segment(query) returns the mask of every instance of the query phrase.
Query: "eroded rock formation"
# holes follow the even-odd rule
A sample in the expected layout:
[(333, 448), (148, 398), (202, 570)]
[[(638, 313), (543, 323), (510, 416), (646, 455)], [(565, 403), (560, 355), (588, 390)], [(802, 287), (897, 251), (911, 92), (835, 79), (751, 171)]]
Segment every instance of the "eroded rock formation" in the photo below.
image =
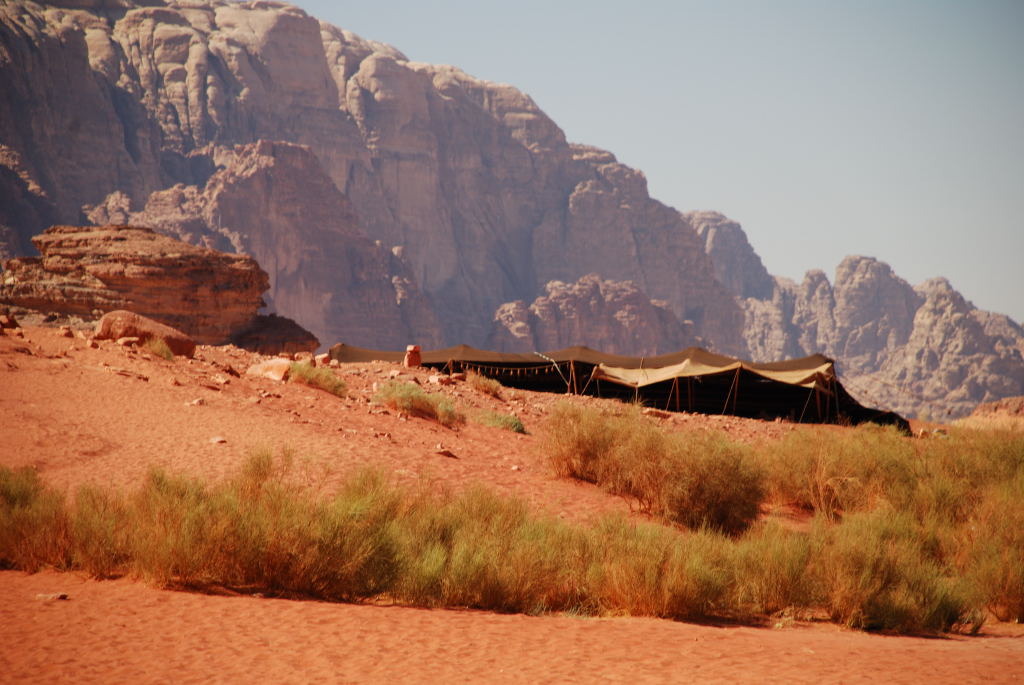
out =
[(632, 283), (604, 280), (595, 274), (590, 274), (571, 284), (554, 281), (547, 284), (546, 293), (528, 306), (521, 301), (505, 303), (495, 312), (495, 325), (488, 347), (501, 351), (518, 352), (548, 351), (567, 346), (568, 342), (591, 346), (612, 353), (635, 355), (654, 355), (666, 353), (699, 343), (689, 322), (683, 323), (662, 303), (654, 302)]

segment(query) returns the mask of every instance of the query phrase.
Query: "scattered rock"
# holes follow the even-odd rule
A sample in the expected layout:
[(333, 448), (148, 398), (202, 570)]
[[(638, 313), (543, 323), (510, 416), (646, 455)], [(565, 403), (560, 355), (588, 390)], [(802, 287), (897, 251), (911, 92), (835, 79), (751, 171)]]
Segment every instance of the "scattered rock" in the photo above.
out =
[(227, 439), (223, 437), (217, 436), (210, 439), (210, 443), (213, 444), (223, 444), (227, 443)]
[(69, 600), (69, 595), (66, 593), (41, 593), (36, 595), (36, 600), (47, 601), (58, 601)]
[(291, 360), (287, 358), (279, 357), (260, 362), (253, 365), (247, 369), (246, 375), (263, 377), (278, 381), (283, 381), (287, 379), (290, 371)]
[(117, 340), (119, 344), (124, 344), (121, 340), (125, 338), (134, 338), (136, 343), (152, 339), (162, 339), (173, 354), (190, 358), (195, 354), (196, 342), (183, 332), (144, 316), (125, 310), (117, 310), (105, 314), (97, 324), (93, 337), (94, 340)]
[(123, 347), (130, 347), (138, 344), (142, 341), (139, 337), (133, 336), (124, 336), (116, 339), (116, 344)]
[(449, 458), (458, 459), (459, 457), (451, 451), (447, 449), (436, 450), (435, 454)]
[(70, 328), (66, 326), (61, 326), (58, 330), (58, 334), (62, 337), (70, 338), (74, 336)]

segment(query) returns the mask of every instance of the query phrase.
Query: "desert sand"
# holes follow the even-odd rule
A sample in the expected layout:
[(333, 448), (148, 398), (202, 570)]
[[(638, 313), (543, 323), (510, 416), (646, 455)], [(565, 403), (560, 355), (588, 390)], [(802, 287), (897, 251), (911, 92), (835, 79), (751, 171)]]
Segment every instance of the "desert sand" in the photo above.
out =
[[(542, 617), (187, 593), (154, 588), (136, 580), (97, 581), (72, 573), (0, 571), (0, 671), (3, 682), (624, 682), (718, 681), (745, 682), (1019, 682), (1024, 664), (1024, 626), (988, 623), (980, 636), (898, 637), (866, 634), (825, 623), (782, 622), (777, 625), (694, 624), (643, 618)], [(328, 493), (351, 469), (375, 464), (402, 480), (458, 489), (475, 482), (522, 498), (560, 517), (583, 522), (605, 511), (629, 511), (628, 504), (591, 486), (553, 477), (545, 466), (540, 434), (544, 414), (561, 397), (506, 390), (501, 401), (459, 384), (444, 387), (470, 416), (481, 409), (517, 413), (531, 434), (521, 436), (471, 422), (457, 431), (369, 404), (374, 386), (397, 375), (430, 386), (431, 372), (378, 363), (341, 368), (350, 396), (343, 400), (309, 387), (248, 376), (244, 372), (257, 356), (231, 347), (199, 347), (196, 359), (167, 361), (104, 341), (94, 350), (83, 337), (63, 337), (56, 329), (26, 328), (24, 338), (0, 336), (0, 465), (35, 467), (46, 481), (69, 491), (86, 483), (132, 488), (153, 465), (214, 480), (234, 472), (254, 448), (291, 449), (310, 486)], [(666, 424), (706, 426), (749, 441), (780, 435), (792, 426), (726, 417), (680, 415), (662, 419)]]

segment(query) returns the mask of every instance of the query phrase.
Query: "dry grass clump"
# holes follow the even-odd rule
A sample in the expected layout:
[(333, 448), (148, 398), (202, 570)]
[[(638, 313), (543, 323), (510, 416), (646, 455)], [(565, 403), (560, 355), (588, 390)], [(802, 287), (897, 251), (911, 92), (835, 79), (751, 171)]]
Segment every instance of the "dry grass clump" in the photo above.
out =
[(476, 417), (481, 424), (500, 428), (522, 434), (526, 433), (525, 426), (516, 414), (505, 414), (497, 412), (483, 412)]
[(486, 376), (474, 371), (468, 371), (466, 374), (466, 381), (469, 386), (478, 391), (498, 399), (502, 399), (502, 390), (504, 386), (497, 380)]
[(617, 415), (563, 403), (553, 409), (547, 427), (547, 449), (552, 466), (557, 474), (596, 483), (614, 493), (635, 499), (642, 510), (695, 529), (706, 526), (730, 534), (740, 533), (757, 517), (764, 494), (763, 475), (746, 448), (718, 434), (699, 432), (667, 434), (633, 407)]
[(448, 427), (465, 422), (465, 417), (461, 412), (457, 411), (450, 399), (438, 394), (428, 394), (415, 384), (397, 381), (388, 381), (374, 396), (374, 401), (411, 414), (434, 420), (443, 425)]
[(288, 381), (304, 384), (322, 389), (339, 397), (345, 397), (347, 392), (347, 384), (341, 379), (330, 368), (317, 367), (305, 362), (292, 362), (289, 367)]
[(146, 339), (142, 347), (149, 352), (168, 361), (173, 360), (174, 354), (164, 339), (157, 337), (151, 337)]
[(33, 572), (44, 566), (51, 566), (62, 569), (70, 566), (68, 523), (65, 499), (62, 494), (47, 487), (33, 469), (27, 467), (15, 469), (0, 466), (0, 568), (15, 568)]

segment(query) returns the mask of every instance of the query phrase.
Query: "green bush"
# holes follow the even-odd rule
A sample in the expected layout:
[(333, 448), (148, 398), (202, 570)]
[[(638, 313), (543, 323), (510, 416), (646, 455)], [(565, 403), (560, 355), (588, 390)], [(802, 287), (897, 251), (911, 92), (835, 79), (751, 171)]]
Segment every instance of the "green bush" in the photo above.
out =
[(734, 605), (744, 613), (753, 614), (772, 614), (791, 608), (805, 608), (813, 605), (813, 589), (809, 581), (808, 568), (811, 558), (810, 542), (807, 535), (785, 530), (776, 524), (760, 524), (750, 530), (742, 539), (737, 541), (732, 565), (733, 579)]
[(522, 434), (526, 433), (525, 427), (519, 417), (513, 414), (504, 414), (496, 412), (483, 412), (476, 418), (481, 424), (500, 428)]
[(143, 344), (143, 348), (151, 353), (168, 361), (173, 360), (174, 354), (164, 339), (157, 337), (151, 337), (146, 339)]
[(345, 397), (347, 390), (345, 382), (336, 375), (330, 368), (322, 367), (316, 367), (306, 362), (292, 362), (289, 367), (288, 381), (304, 384), (322, 389), (339, 397)]
[(980, 621), (974, 614), (969, 592), (952, 570), (929, 553), (920, 530), (910, 515), (882, 508), (870, 513), (856, 513), (845, 516), (841, 525), (831, 526), (821, 523), (813, 534), (814, 558), (812, 565), (821, 598), (833, 619), (855, 628), (904, 632), (948, 630), (958, 625)]
[(68, 568), (71, 564), (66, 504), (63, 495), (45, 486), (34, 469), (25, 467), (16, 469), (0, 466), (0, 568), (16, 568), (32, 572), (46, 566)]
[(740, 533), (756, 519), (765, 492), (763, 475), (746, 448), (719, 435), (697, 431), (674, 434), (665, 433), (633, 406), (618, 414), (606, 414), (593, 409), (563, 404), (554, 407), (547, 424), (546, 446), (550, 462), (556, 474), (599, 484), (614, 493), (635, 499), (642, 510), (694, 529), (708, 527), (730, 534)]
[(965, 573), (972, 587), (977, 588), (985, 605), (1001, 620), (1023, 622), (1024, 618), (1024, 473), (1020, 473), (1014, 480), (989, 487), (965, 529), (966, 558)]
[(474, 371), (468, 371), (466, 374), (466, 380), (468, 385), (481, 393), (486, 394), (501, 400), (503, 385), (495, 379), (486, 376)]
[(465, 422), (465, 416), (456, 410), (452, 402), (447, 398), (441, 395), (427, 393), (415, 384), (396, 381), (389, 381), (374, 395), (374, 401), (408, 413), (417, 416), (434, 420), (443, 425), (448, 427)]

